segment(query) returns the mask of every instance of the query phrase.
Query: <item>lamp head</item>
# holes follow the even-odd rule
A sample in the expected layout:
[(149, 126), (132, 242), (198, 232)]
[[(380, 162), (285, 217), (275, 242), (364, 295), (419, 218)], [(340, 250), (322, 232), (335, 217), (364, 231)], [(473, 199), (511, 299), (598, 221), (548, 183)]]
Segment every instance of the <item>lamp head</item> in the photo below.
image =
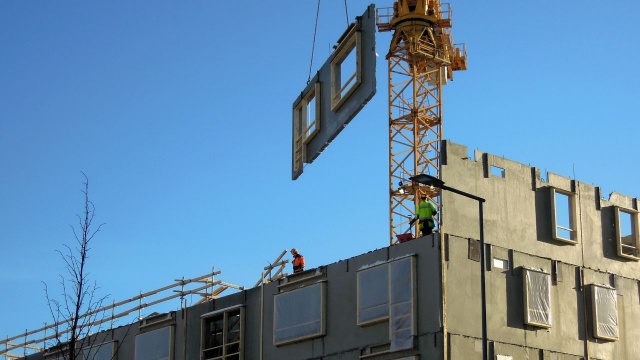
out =
[(410, 181), (411, 180), (427, 186), (439, 188), (443, 186), (445, 182), (433, 176), (424, 174), (420, 174), (415, 176), (410, 177)]

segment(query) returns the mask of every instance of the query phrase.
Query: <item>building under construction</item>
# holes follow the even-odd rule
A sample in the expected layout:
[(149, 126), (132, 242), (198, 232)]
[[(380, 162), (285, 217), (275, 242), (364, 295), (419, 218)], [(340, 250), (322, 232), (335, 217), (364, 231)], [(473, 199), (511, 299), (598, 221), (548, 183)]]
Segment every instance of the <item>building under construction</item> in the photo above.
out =
[[(477, 201), (450, 191), (442, 191), (442, 229), (429, 236), (416, 238), (293, 275), (275, 276), (270, 282), (175, 311), (146, 317), (138, 322), (93, 334), (85, 353), (101, 355), (95, 359), (110, 359), (117, 350), (117, 359), (155, 360), (167, 359), (481, 359), (485, 342), (488, 359), (602, 359), (631, 360), (640, 358), (636, 340), (640, 335), (640, 268), (638, 248), (638, 199), (613, 193), (606, 200), (598, 187), (548, 172), (544, 178), (539, 169), (479, 151), (470, 156), (465, 146), (443, 141), (441, 175), (446, 187), (475, 194), (486, 201), (480, 214)], [(24, 358), (29, 359), (58, 359), (60, 349), (50, 348)], [(481, 259), (480, 243), (484, 243), (485, 262)], [(487, 324), (483, 337), (483, 314)]]
[[(192, 280), (206, 284), (190, 291), (180, 290), (171, 298), (204, 292), (202, 301), (175, 311), (153, 314), (121, 327), (101, 321), (101, 331), (89, 334), (80, 342), (82, 359), (189, 360), (293, 359), (444, 360), (494, 359), (577, 360), (639, 360), (640, 314), (640, 251), (638, 199), (615, 193), (604, 196), (598, 187), (479, 151), (470, 154), (466, 146), (442, 140), (442, 86), (453, 77), (452, 70), (466, 70), (466, 51), (452, 42), (450, 9), (436, 0), (399, 1), (384, 15), (371, 6), (344, 33), (330, 58), (293, 103), (292, 179), (298, 178), (367, 102), (376, 93), (374, 25), (381, 31), (394, 31), (389, 50), (389, 188), (390, 222), (389, 245), (345, 260), (290, 275), (283, 271), (282, 255), (253, 288), (245, 289), (204, 277)], [(63, 358), (64, 344), (47, 348), (42, 339), (28, 341), (29, 333), (0, 341), (0, 355), (10, 358), (57, 360)], [(418, 237), (418, 230), (409, 230), (418, 197), (426, 196), (438, 207), (437, 228), (432, 235)], [(240, 291), (221, 297), (223, 290), (234, 287)], [(375, 244), (381, 239), (360, 239)], [(177, 282), (182, 288), (191, 281)]]

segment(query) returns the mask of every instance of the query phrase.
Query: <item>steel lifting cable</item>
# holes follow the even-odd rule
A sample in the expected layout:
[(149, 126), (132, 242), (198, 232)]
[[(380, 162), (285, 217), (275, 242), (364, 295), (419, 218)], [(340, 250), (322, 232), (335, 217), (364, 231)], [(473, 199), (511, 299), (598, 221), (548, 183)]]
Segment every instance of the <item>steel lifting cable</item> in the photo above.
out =
[(316, 36), (317, 32), (319, 13), (321, 0), (318, 0), (315, 24), (313, 39), (311, 55), (311, 59), (309, 69), (309, 73), (308, 77), (307, 84), (310, 82), (311, 78), (313, 60), (315, 49)]
[(344, 0), (345, 10), (346, 17), (347, 27), (349, 27), (349, 19), (347, 7), (347, 0)]

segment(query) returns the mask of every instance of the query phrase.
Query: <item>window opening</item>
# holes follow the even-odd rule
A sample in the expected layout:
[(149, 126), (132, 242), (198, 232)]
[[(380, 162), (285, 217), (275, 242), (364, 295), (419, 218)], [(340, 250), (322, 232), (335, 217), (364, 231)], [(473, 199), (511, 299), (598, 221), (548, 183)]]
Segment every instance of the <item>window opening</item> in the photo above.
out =
[(202, 359), (207, 360), (211, 359), (222, 360), (243, 359), (244, 308), (235, 308), (202, 315)]
[(550, 292), (551, 286), (551, 275), (544, 272), (523, 268), (524, 284), (525, 314), (525, 324), (549, 328), (552, 324), (551, 307), (551, 296)]
[(616, 226), (617, 248), (617, 252), (619, 256), (635, 260), (639, 260), (639, 238), (637, 226), (638, 222), (638, 213), (634, 211), (628, 210), (618, 207), (616, 207)]
[(505, 178), (505, 169), (497, 166), (491, 165), (491, 175), (498, 177)]
[(320, 123), (321, 113), (319, 97), (320, 97), (320, 82), (316, 82), (293, 108), (293, 145), (294, 149), (293, 156), (293, 167), (294, 171), (297, 175), (301, 174), (303, 170), (304, 162), (307, 162), (306, 145), (320, 132)]
[(388, 269), (386, 264), (377, 266), (358, 272), (357, 280), (358, 282), (358, 325), (364, 325), (379, 322), (388, 319), (389, 313), (389, 298), (388, 275)]
[(509, 261), (505, 259), (495, 258), (493, 260), (493, 266), (498, 269), (507, 270), (509, 270)]
[(357, 325), (365, 326), (383, 321), (389, 320), (390, 340), (390, 350), (395, 351), (413, 348), (413, 338), (416, 334), (415, 317), (415, 272), (414, 257), (411, 256), (359, 270), (357, 275), (358, 303), (358, 312)]
[(280, 345), (306, 339), (317, 337), (325, 335), (325, 318), (324, 314), (325, 298), (325, 290), (326, 284), (322, 282), (317, 284), (278, 294), (274, 298), (274, 345)]
[(362, 80), (360, 64), (361, 50), (361, 32), (357, 31), (357, 27), (353, 27), (343, 41), (337, 46), (335, 58), (331, 61), (331, 77), (332, 89), (331, 93), (332, 103), (332, 111), (336, 111), (360, 84)]
[(135, 337), (135, 360), (172, 360), (173, 333), (173, 326), (167, 326), (162, 328), (140, 334)]
[(83, 349), (84, 359), (91, 360), (111, 360), (116, 357), (114, 357), (115, 351), (117, 347), (115, 342), (110, 342)]
[(603, 339), (616, 340), (619, 338), (618, 318), (617, 307), (617, 294), (615, 289), (601, 285), (592, 285), (591, 291), (593, 327), (594, 337)]
[(314, 136), (319, 128), (318, 127), (319, 122), (316, 115), (316, 95), (314, 90), (310, 95), (306, 102), (306, 120), (305, 143)]
[(504, 355), (496, 354), (496, 360), (513, 360), (513, 357), (508, 355)]
[(553, 237), (555, 240), (572, 243), (577, 243), (577, 230), (575, 218), (575, 197), (573, 193), (553, 188), (551, 190), (551, 203), (553, 231)]
[(391, 339), (390, 350), (395, 351), (413, 348), (413, 337), (415, 333), (414, 303), (413, 298), (415, 282), (413, 278), (413, 257), (390, 262), (390, 282), (389, 286), (390, 292), (390, 311), (389, 309)]

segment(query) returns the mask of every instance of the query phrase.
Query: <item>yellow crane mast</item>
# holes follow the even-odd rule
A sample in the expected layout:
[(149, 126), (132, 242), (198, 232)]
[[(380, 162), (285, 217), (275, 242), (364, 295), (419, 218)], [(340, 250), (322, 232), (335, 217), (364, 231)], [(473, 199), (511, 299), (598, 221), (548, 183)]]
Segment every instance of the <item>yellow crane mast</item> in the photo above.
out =
[[(395, 243), (400, 235), (410, 232), (410, 222), (421, 195), (426, 194), (440, 210), (441, 200), (439, 190), (427, 188), (409, 180), (412, 175), (427, 174), (440, 178), (440, 145), (443, 138), (442, 125), (442, 87), (453, 78), (453, 70), (467, 70), (465, 45), (458, 47), (454, 44), (451, 32), (452, 21), (450, 5), (442, 3), (438, 0), (397, 0), (392, 8), (378, 8), (377, 21), (378, 31), (393, 31), (388, 57), (389, 99), (389, 176), (390, 198), (390, 244)], [(418, 235), (417, 225), (414, 234)]]

